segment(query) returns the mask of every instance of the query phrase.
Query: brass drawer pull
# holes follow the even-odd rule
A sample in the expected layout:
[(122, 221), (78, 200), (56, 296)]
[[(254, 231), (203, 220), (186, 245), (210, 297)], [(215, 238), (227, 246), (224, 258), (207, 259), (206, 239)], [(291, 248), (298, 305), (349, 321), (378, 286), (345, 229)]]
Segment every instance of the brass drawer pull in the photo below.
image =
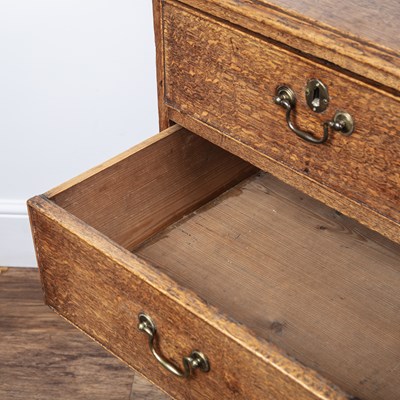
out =
[(295, 109), (296, 100), (295, 93), (290, 87), (284, 86), (277, 87), (276, 95), (274, 98), (275, 103), (286, 109), (286, 122), (290, 129), (298, 136), (305, 140), (314, 144), (321, 144), (327, 141), (329, 134), (329, 128), (339, 132), (345, 136), (349, 136), (353, 133), (354, 127), (354, 121), (349, 113), (340, 111), (336, 112), (333, 120), (327, 121), (323, 124), (323, 134), (321, 138), (317, 138), (311, 133), (296, 128), (291, 120), (291, 112)]
[(207, 358), (203, 353), (193, 350), (189, 357), (183, 357), (183, 370), (168, 361), (157, 352), (155, 343), (157, 331), (156, 327), (151, 317), (144, 313), (140, 313), (138, 316), (139, 321), (138, 328), (141, 331), (146, 333), (149, 337), (149, 344), (151, 352), (159, 363), (166, 369), (178, 377), (189, 378), (195, 369), (199, 369), (204, 372), (208, 372), (210, 368), (209, 362)]

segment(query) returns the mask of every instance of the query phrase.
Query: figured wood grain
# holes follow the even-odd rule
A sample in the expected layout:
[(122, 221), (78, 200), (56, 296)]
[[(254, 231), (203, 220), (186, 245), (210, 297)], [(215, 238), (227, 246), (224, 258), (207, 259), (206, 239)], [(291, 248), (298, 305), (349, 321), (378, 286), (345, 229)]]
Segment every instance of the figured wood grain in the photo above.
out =
[(124, 247), (131, 248), (202, 204), (256, 171), (255, 167), (198, 136), (178, 126), (170, 127), (165, 133), (158, 134), (146, 144), (135, 147), (92, 171), (48, 193), (55, 202)]
[(332, 67), (338, 66), (361, 77), (367, 78), (381, 85), (400, 91), (400, 38), (399, 25), (400, 9), (396, 0), (356, 0), (351, 2), (327, 0), (320, 1), (314, 0), (220, 0), (211, 2), (207, 0), (179, 0), (184, 3), (208, 13), (284, 44), (308, 56), (328, 61)]
[[(328, 383), (313, 371), (303, 367), (287, 357), (274, 346), (254, 336), (244, 327), (228, 319), (193, 293), (179, 286), (172, 280), (135, 255), (117, 245), (89, 226), (44, 197), (35, 197), (29, 201), (29, 209), (46, 302), (58, 312), (127, 363), (139, 371), (178, 400), (223, 398), (248, 400), (313, 399), (343, 400), (348, 398), (343, 392)], [(137, 314), (143, 311), (149, 313), (157, 324), (162, 352), (177, 364), (194, 348), (204, 351), (212, 363), (210, 374), (196, 373), (195, 377), (184, 382), (159, 366), (150, 353), (147, 337), (137, 329)]]
[[(296, 173), (298, 178), (302, 175), (308, 179), (298, 179), (299, 185), (318, 184), (343, 195), (371, 213), (370, 221), (364, 221), (373, 229), (389, 218), (398, 236), (400, 217), (400, 200), (398, 188), (400, 184), (400, 136), (398, 128), (400, 120), (400, 102), (399, 98), (285, 50), (263, 40), (171, 2), (167, 2), (164, 8), (164, 15), (166, 71), (166, 102), (171, 107), (170, 118), (187, 126), (184, 121), (185, 116), (201, 122), (207, 127), (216, 129), (215, 134), (225, 135), (239, 143), (237, 154), (246, 159), (253, 158), (259, 167), (263, 158), (268, 158)], [(303, 129), (321, 135), (323, 122), (332, 118), (337, 109), (345, 110), (355, 117), (356, 130), (350, 138), (333, 132), (327, 144), (316, 146), (306, 142), (290, 131), (286, 124), (284, 110), (272, 101), (278, 84), (286, 84), (293, 88), (298, 95), (295, 124)], [(303, 97), (305, 84), (311, 77), (318, 77), (328, 86), (331, 102), (326, 112), (317, 115), (309, 110)], [(348, 214), (351, 207), (337, 200), (338, 210)], [(179, 119), (174, 111), (178, 110), (183, 117)], [(196, 133), (203, 134), (204, 130), (194, 129)], [(208, 129), (208, 140), (214, 132)], [(354, 93), (358, 96), (355, 102)]]
[(139, 376), (134, 377), (134, 373), (102, 349), (61, 319), (43, 304), (43, 295), (39, 280), (39, 272), (37, 268), (0, 268), (0, 398), (9, 400), (26, 399), (46, 400), (53, 398), (72, 399), (76, 400), (89, 398), (102, 400), (106, 398), (113, 400), (130, 399), (166, 400), (167, 396), (163, 395), (153, 386)]
[(162, 232), (134, 251), (181, 285), (192, 290), (209, 303), (252, 330), (259, 336), (272, 342), (306, 365), (316, 370), (351, 394), (365, 400), (398, 400), (400, 396), (400, 246), (365, 228), (267, 174), (261, 174), (242, 183)]

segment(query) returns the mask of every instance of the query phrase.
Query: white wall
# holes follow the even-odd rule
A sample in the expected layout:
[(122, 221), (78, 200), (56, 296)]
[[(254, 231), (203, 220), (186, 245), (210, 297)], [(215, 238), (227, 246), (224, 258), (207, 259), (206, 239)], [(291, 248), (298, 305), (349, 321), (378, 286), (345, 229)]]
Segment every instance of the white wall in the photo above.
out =
[(116, 154), (157, 132), (158, 126), (156, 100), (155, 54), (150, 0), (0, 0), (0, 266), (35, 266), (35, 262), (25, 205), (26, 198), (45, 191)]

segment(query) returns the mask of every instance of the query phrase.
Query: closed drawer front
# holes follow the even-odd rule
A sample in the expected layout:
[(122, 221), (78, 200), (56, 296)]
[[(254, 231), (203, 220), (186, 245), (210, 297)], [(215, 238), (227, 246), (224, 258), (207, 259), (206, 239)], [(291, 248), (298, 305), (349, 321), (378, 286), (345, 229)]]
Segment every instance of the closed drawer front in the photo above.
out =
[[(399, 247), (266, 174), (259, 174), (250, 164), (182, 128), (175, 126), (116, 158), (29, 202), (29, 208), (44, 291), (47, 304), (176, 399), (271, 399), (349, 399), (353, 394), (367, 400), (377, 399), (396, 400), (400, 393), (395, 365), (400, 361), (400, 339), (396, 333), (400, 327), (398, 291), (400, 287)], [(202, 351), (210, 359), (210, 372), (195, 370), (190, 380), (174, 376), (160, 365), (150, 352), (148, 335), (138, 329), (138, 314), (147, 313), (157, 325), (156, 351), (181, 369), (182, 359), (194, 350)], [(363, 290), (366, 278), (376, 276), (368, 282), (368, 291)]]
[[(336, 193), (356, 204), (351, 212), (343, 199), (331, 204), (342, 211), (361, 220), (378, 231), (391, 230), (389, 237), (400, 240), (398, 236), (400, 217), (399, 185), (400, 181), (400, 137), (399, 133), (400, 111), (400, 102), (398, 97), (323, 64), (315, 59), (307, 59), (294, 50), (258, 35), (249, 33), (168, 0), (164, 6), (165, 76), (166, 83), (165, 101), (170, 108), (172, 117), (178, 122), (196, 129), (201, 135), (205, 132), (213, 141), (211, 129), (241, 145), (229, 147), (242, 157), (265, 169), (265, 165), (259, 162), (262, 157), (305, 178), (300, 183), (293, 178), (288, 178), (289, 183), (304, 187), (313, 196), (325, 201), (318, 189), (307, 189), (307, 181), (323, 188), (328, 188), (335, 198)], [(318, 137), (322, 136), (322, 123), (333, 118), (337, 111), (345, 111), (351, 114), (355, 121), (355, 131), (349, 138), (331, 130), (328, 142), (321, 145), (314, 145), (304, 141), (289, 130), (285, 120), (285, 110), (274, 103), (273, 99), (278, 85), (289, 85), (297, 95), (297, 102), (294, 123), (303, 130), (309, 131)], [(310, 78), (318, 78), (328, 87), (330, 102), (327, 110), (320, 114), (314, 113), (307, 105), (305, 97), (306, 84)], [(275, 174), (286, 180), (287, 174), (280, 169)], [(373, 221), (375, 211), (383, 217)], [(199, 121), (202, 125), (194, 125), (192, 121)], [(393, 221), (392, 225), (385, 225), (387, 220)], [(369, 216), (361, 215), (364, 209)], [(276, 168), (268, 165), (269, 170)]]

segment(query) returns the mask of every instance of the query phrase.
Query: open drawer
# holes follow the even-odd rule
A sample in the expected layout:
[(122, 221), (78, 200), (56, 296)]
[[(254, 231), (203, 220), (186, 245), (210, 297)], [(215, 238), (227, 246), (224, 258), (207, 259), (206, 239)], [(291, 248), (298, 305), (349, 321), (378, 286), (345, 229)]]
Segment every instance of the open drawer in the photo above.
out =
[[(297, 399), (346, 399), (354, 396), (367, 400), (395, 400), (400, 398), (400, 246), (347, 218), (265, 173), (260, 173), (250, 164), (178, 126), (174, 126), (120, 156), (45, 194), (29, 200), (29, 209), (46, 302), (60, 314), (176, 399)], [(209, 362), (209, 372), (201, 371), (203, 364), (197, 359), (187, 361), (189, 378), (174, 376), (185, 371), (181, 360), (194, 350), (203, 353)], [(154, 341), (150, 340), (151, 327), (142, 324), (138, 330), (140, 312), (148, 314), (157, 326)], [(149, 345), (153, 345), (159, 359), (154, 358)], [(158, 362), (169, 363), (169, 371)]]

